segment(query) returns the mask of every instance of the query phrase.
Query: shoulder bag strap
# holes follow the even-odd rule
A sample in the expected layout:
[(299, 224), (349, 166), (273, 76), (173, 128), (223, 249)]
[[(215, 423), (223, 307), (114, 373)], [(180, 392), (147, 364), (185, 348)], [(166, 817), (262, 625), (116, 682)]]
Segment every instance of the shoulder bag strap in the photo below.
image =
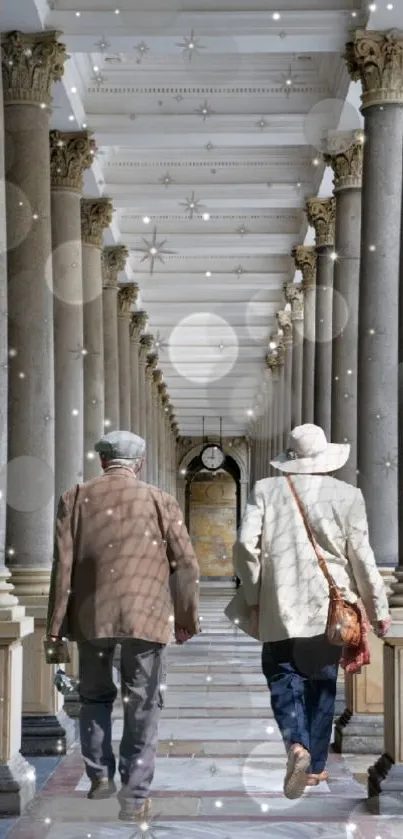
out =
[(305, 526), (308, 537), (314, 549), (319, 566), (327, 581), (329, 586), (330, 594), (336, 594), (339, 590), (333, 578), (329, 572), (325, 561), (319, 550), (314, 536), (313, 531), (294, 485), (290, 477), (287, 474), (286, 479), (292, 494), (294, 498)]

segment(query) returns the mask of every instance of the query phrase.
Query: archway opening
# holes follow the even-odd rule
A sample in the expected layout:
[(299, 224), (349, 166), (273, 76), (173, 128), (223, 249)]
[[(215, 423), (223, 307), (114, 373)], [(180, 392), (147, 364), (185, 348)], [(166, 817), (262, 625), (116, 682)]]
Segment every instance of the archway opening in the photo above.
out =
[(188, 465), (186, 477), (185, 504), (186, 522), (199, 563), (201, 579), (227, 580), (233, 577), (232, 550), (240, 520), (241, 510), (240, 485), (240, 469), (235, 460), (227, 456), (223, 467), (215, 472), (207, 471), (202, 465), (198, 454)]

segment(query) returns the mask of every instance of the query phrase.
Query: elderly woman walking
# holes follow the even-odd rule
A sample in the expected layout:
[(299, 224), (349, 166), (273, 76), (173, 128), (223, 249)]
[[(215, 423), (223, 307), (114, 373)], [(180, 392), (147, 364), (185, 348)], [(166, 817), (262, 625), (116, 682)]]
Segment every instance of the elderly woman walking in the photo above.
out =
[[(234, 567), (243, 584), (244, 611), (250, 621), (248, 632), (263, 642), (262, 667), (271, 695), (272, 708), (288, 754), (283, 793), (289, 798), (300, 798), (306, 787), (327, 779), (325, 770), (333, 723), (338, 669), (340, 662), (350, 673), (369, 661), (367, 640), (368, 620), (378, 636), (383, 638), (390, 624), (387, 594), (369, 542), (366, 511), (362, 491), (330, 475), (346, 464), (350, 446), (327, 443), (323, 430), (316, 425), (306, 424), (293, 429), (290, 436), (290, 449), (271, 462), (284, 475), (261, 480), (255, 485), (234, 549)], [(226, 613), (233, 619), (235, 602), (240, 603), (240, 591)]]

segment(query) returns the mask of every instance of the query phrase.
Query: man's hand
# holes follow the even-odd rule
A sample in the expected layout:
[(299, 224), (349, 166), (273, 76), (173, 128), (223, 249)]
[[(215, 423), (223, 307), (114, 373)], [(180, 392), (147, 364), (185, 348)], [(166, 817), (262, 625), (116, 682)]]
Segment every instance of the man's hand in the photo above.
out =
[(180, 627), (175, 627), (175, 635), (176, 643), (178, 644), (182, 644), (187, 642), (192, 636), (193, 638), (192, 634), (187, 631), (187, 630)]

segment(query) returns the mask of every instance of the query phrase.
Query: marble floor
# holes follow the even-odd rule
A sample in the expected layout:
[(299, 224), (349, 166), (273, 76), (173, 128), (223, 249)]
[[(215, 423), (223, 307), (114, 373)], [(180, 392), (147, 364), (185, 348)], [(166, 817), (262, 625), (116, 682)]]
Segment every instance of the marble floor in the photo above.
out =
[[(203, 634), (182, 647), (170, 646), (166, 699), (160, 731), (159, 753), (153, 788), (153, 815), (149, 825), (127, 826), (117, 820), (118, 806), (116, 799), (94, 803), (85, 799), (88, 786), (78, 746), (74, 746), (66, 757), (49, 767), (50, 774), (21, 820), (0, 823), (0, 839), (138, 839), (305, 839), (399, 839), (403, 836), (401, 820), (371, 815), (367, 805), (365, 788), (355, 778), (345, 760), (332, 753), (329, 760), (329, 783), (310, 790), (297, 802), (286, 801), (282, 793), (285, 758), (280, 735), (271, 713), (269, 697), (260, 668), (260, 646), (247, 638), (230, 625), (222, 612), (232, 592), (229, 588), (204, 585), (202, 598)], [(116, 706), (113, 737), (117, 745), (122, 729), (121, 708)]]

